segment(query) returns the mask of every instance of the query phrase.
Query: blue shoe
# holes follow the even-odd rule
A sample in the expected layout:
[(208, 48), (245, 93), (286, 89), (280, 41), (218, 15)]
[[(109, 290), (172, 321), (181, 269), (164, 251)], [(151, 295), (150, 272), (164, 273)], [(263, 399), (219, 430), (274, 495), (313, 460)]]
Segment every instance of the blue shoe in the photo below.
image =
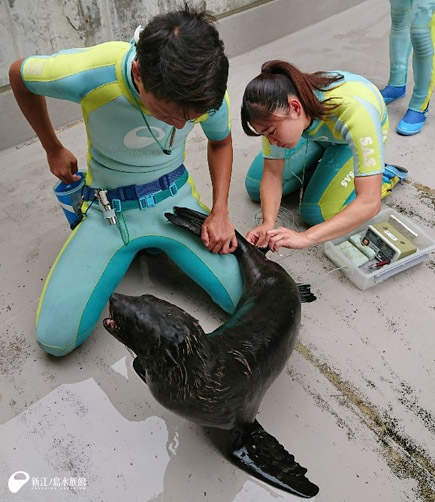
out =
[(397, 132), (402, 135), (415, 135), (421, 131), (425, 123), (428, 110), (426, 107), (426, 111), (421, 112), (408, 109), (406, 113), (402, 119), (399, 123), (397, 127)]
[(383, 180), (381, 192), (381, 197), (382, 199), (391, 194), (392, 190), (396, 184), (407, 178), (408, 172), (404, 167), (389, 164), (385, 164), (383, 176)]
[(388, 104), (395, 100), (400, 98), (404, 96), (406, 92), (406, 85), (400, 86), (393, 86), (387, 85), (384, 89), (380, 90), (380, 92), (383, 97), (386, 104)]
[(384, 182), (388, 182), (397, 175), (398, 178), (400, 182), (408, 177), (408, 170), (400, 166), (388, 164), (385, 164), (383, 176), (383, 180)]

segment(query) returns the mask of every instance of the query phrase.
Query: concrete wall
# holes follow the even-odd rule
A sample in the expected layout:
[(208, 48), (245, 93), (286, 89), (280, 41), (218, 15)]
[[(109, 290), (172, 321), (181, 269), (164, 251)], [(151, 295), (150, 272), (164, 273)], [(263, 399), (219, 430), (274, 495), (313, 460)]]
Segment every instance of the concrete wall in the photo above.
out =
[[(88, 46), (111, 40), (130, 40), (135, 28), (157, 14), (168, 11), (183, 4), (181, 0), (0, 0), (0, 107), (2, 111), (0, 125), (0, 150), (23, 142), (33, 137), (34, 133), (20, 113), (8, 85), (7, 70), (12, 61), (31, 54), (49, 54), (65, 48)], [(219, 29), (229, 57), (237, 55), (295, 31), (357, 4), (363, 0), (190, 0), (189, 5), (210, 10), (216, 14), (219, 20)], [(79, 119), (81, 115), (79, 105), (48, 99), (49, 111), (56, 128)]]
[[(0, 0), (0, 40), (1, 44), (0, 67), (0, 87), (8, 84), (7, 70), (11, 62), (21, 57), (31, 54), (50, 54), (64, 48), (89, 46), (112, 40), (129, 40), (138, 24), (145, 24), (149, 19), (157, 14), (168, 11), (182, 5), (181, 0)], [(188, 4), (200, 8), (206, 8), (218, 15), (226, 15), (237, 10), (272, 1), (245, 0), (191, 0)]]

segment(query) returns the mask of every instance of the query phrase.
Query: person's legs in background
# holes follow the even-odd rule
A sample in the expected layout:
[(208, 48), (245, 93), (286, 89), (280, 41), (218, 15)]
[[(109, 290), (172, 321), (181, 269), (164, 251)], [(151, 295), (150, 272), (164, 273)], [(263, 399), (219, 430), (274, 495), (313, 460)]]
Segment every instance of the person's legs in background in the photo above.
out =
[(412, 60), (414, 77), (414, 86), (412, 95), (407, 112), (397, 126), (397, 132), (403, 135), (411, 135), (419, 133), (424, 126), (429, 105), (435, 82), (435, 53), (434, 49), (435, 41), (435, 0), (414, 0), (412, 8), (410, 34), (413, 50)]
[(388, 85), (380, 91), (384, 99), (387, 104), (405, 95), (406, 91), (409, 55), (412, 47), (410, 34), (411, 16), (411, 12), (413, 0), (390, 0), (391, 12), (391, 27), (389, 41), (390, 75)]

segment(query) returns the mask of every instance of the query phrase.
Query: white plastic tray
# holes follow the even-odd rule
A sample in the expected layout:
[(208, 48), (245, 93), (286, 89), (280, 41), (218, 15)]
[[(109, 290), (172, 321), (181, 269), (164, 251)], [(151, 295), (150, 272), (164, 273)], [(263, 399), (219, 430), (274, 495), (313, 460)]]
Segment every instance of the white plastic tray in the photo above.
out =
[[(388, 208), (381, 211), (373, 218), (351, 232), (351, 233), (341, 237), (324, 243), (324, 254), (338, 267), (342, 267), (341, 270), (359, 289), (364, 290), (369, 288), (399, 273), (425, 261), (429, 256), (430, 252), (435, 249), (435, 240), (428, 236), (426, 232), (410, 219), (404, 216), (393, 209)], [(383, 267), (368, 274), (356, 267), (340, 250), (337, 245), (346, 240), (350, 236), (366, 229), (369, 224), (387, 221), (391, 215), (395, 215), (400, 220), (417, 233), (418, 237), (415, 243), (418, 249), (415, 253)]]

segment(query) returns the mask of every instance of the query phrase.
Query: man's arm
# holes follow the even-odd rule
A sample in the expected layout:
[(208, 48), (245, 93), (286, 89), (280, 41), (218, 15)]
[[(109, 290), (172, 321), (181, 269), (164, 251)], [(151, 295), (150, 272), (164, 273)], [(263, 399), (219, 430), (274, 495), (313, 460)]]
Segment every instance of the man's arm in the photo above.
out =
[(214, 253), (226, 254), (235, 250), (237, 245), (234, 229), (229, 216), (228, 205), (228, 197), (231, 178), (233, 154), (231, 132), (226, 138), (220, 141), (216, 141), (208, 140), (207, 154), (210, 173), (213, 189), (213, 206), (210, 215), (203, 224), (201, 237), (206, 247)]
[(78, 170), (76, 157), (62, 145), (55, 132), (48, 113), (45, 97), (33, 93), (28, 90), (23, 81), (21, 75), (21, 66), (24, 59), (20, 59), (12, 64), (9, 70), (9, 77), (11, 86), (16, 100), (23, 114), (39, 138), (43, 147), (47, 154), (47, 159), (52, 173), (65, 183), (71, 183), (80, 179), (79, 177), (74, 174)]

